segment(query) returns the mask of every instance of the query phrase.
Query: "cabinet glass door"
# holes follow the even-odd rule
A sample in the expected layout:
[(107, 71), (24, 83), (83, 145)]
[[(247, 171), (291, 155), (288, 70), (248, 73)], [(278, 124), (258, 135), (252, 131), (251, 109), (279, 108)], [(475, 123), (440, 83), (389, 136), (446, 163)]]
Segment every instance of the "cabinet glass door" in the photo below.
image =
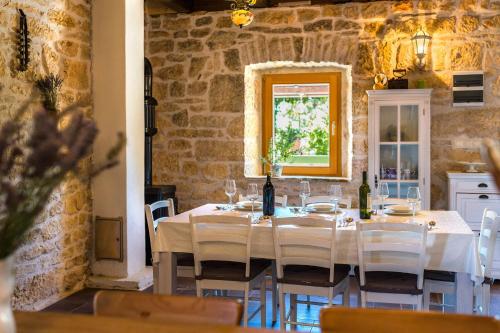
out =
[(415, 104), (403, 104), (401, 105), (381, 105), (379, 108), (379, 135), (378, 139), (379, 143), (379, 173), (381, 181), (385, 181), (389, 183), (390, 198), (406, 198), (407, 194), (408, 188), (412, 186), (419, 186), (419, 105)]

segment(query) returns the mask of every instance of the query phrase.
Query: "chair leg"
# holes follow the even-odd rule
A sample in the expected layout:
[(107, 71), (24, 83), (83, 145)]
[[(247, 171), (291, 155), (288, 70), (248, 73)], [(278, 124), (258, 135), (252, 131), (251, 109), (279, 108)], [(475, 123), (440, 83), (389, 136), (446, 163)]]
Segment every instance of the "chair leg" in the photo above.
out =
[(197, 297), (200, 297), (204, 296), (202, 294), (202, 290), (200, 284), (200, 282), (198, 281), (196, 281), (196, 293)]
[(343, 306), (348, 307), (350, 307), (350, 289), (349, 282), (347, 282), (347, 285), (343, 292), (343, 297), (342, 302)]
[(366, 308), (367, 307), (366, 304), (367, 303), (366, 300), (366, 292), (364, 291), (360, 291), (361, 305), (362, 308)]
[(422, 295), (418, 295), (417, 298), (416, 310), (419, 311), (423, 310), (422, 309), (423, 303)]
[[(291, 312), (290, 317), (290, 321), (295, 322), (297, 322), (297, 294), (290, 294), (290, 306)], [(294, 331), (297, 329), (297, 325), (295, 324), (291, 324), (290, 327), (291, 330)]]
[(280, 321), (280, 330), (281, 332), (285, 332), (286, 328), (286, 322), (285, 324), (286, 318), (286, 307), (285, 296), (286, 296), (282, 289), (283, 288), (279, 288), (279, 299), (280, 307), (279, 305)]
[(277, 262), (273, 261), (272, 268), (272, 317), (272, 321), (273, 327), (277, 320), (277, 314), (279, 299), (277, 292), (277, 278), (276, 263)]
[(482, 302), (483, 314), (485, 315), (489, 315), (490, 303), (490, 286), (489, 284), (485, 284), (481, 286), (482, 298)]
[(260, 303), (261, 321), (261, 327), (264, 328), (266, 327), (266, 278), (264, 277), (261, 283), (260, 294)]
[(430, 303), (430, 293), (431, 295), (430, 289), (431, 291), (429, 284), (424, 282), (423, 299), (423, 310), (428, 311), (429, 311)]
[(243, 323), (243, 327), (247, 327), (248, 323), (248, 312), (249, 294), (249, 286), (248, 283), (245, 287), (244, 294), (244, 307), (243, 312), (244, 310)]

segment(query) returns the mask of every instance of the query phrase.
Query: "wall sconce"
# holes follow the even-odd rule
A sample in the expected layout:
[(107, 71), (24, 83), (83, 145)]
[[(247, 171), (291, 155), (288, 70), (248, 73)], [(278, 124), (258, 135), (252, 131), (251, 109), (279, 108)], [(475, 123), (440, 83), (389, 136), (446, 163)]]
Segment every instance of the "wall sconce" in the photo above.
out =
[(425, 63), (425, 58), (427, 54), (427, 50), (429, 43), (432, 38), (429, 34), (427, 34), (420, 26), (420, 29), (411, 39), (413, 43), (415, 51), (417, 58), (416, 65), (419, 69), (423, 69), (425, 67), (426, 61)]
[(253, 22), (254, 14), (250, 10), (250, 6), (255, 5), (257, 0), (226, 0), (227, 1), (232, 1), (231, 8), (233, 11), (231, 15), (231, 19), (233, 23), (241, 28), (248, 25)]

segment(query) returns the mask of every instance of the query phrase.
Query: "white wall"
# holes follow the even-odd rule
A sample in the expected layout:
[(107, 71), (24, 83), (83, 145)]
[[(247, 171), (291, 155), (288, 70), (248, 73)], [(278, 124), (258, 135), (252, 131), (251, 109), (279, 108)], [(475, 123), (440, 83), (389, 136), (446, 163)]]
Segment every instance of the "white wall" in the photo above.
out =
[(144, 18), (143, 0), (92, 0), (92, 67), (94, 116), (100, 131), (94, 147), (94, 161), (104, 160), (105, 153), (116, 139), (117, 132), (125, 133), (127, 140), (127, 147), (122, 153), (120, 165), (95, 179), (93, 183), (93, 194), (94, 216), (115, 217), (124, 217), (124, 262), (104, 260), (92, 263), (93, 274), (117, 277), (127, 277), (141, 270), (144, 266), (144, 138), (144, 91), (143, 87), (144, 57), (143, 45), (144, 41)]

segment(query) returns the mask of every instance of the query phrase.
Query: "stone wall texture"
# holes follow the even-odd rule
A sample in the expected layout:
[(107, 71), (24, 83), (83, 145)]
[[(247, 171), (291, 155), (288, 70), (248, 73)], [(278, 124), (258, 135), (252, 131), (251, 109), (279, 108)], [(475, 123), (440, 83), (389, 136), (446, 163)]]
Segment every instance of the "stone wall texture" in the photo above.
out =
[[(28, 99), (33, 89), (33, 82), (39, 76), (54, 72), (65, 78), (60, 99), (60, 107), (79, 101), (91, 113), (90, 49), (90, 0), (12, 0), (0, 2), (0, 122), (12, 116), (20, 105)], [(75, 179), (69, 179), (53, 195), (45, 210), (28, 236), (24, 245), (16, 254), (16, 286), (13, 299), (15, 309), (38, 310), (83, 287), (88, 272), (92, 206), (90, 194), (90, 185)], [(18, 15), (15, 8), (23, 9), (28, 19), (28, 26), (31, 36), (31, 61), (26, 72), (17, 72), (17, 66), (15, 40), (15, 31), (18, 26)]]
[[(243, 191), (250, 180), (243, 176), (244, 110), (244, 69), (246, 65), (271, 61), (330, 61), (353, 66), (353, 181), (344, 184), (344, 191), (356, 201), (362, 170), (367, 170), (367, 89), (371, 89), (373, 75), (382, 72), (391, 77), (393, 68), (412, 68), (414, 55), (410, 39), (420, 26), (433, 36), (426, 71), (409, 71), (410, 89), (418, 79), (425, 79), (428, 86), (434, 89), (432, 99), (432, 206), (437, 209), (446, 208), (446, 171), (460, 168), (455, 162), (469, 158), (476, 160), (481, 140), (486, 137), (500, 137), (500, 0), (431, 0), (425, 1), (386, 1), (286, 8), (255, 9), (255, 20), (250, 26), (240, 29), (232, 25), (229, 12), (201, 12), (190, 14), (147, 16), (145, 50), (154, 67), (154, 94), (159, 102), (157, 117), (159, 133), (154, 139), (154, 181), (158, 184), (177, 184), (181, 211), (204, 203), (226, 200), (222, 181), (228, 177), (236, 178), (239, 189)], [(451, 103), (452, 71), (485, 70), (485, 106), (480, 108), (452, 108)], [(298, 179), (276, 179), (277, 193), (292, 194), (291, 202), (298, 202)], [(313, 194), (325, 193), (329, 181), (313, 180), (312, 185)]]

